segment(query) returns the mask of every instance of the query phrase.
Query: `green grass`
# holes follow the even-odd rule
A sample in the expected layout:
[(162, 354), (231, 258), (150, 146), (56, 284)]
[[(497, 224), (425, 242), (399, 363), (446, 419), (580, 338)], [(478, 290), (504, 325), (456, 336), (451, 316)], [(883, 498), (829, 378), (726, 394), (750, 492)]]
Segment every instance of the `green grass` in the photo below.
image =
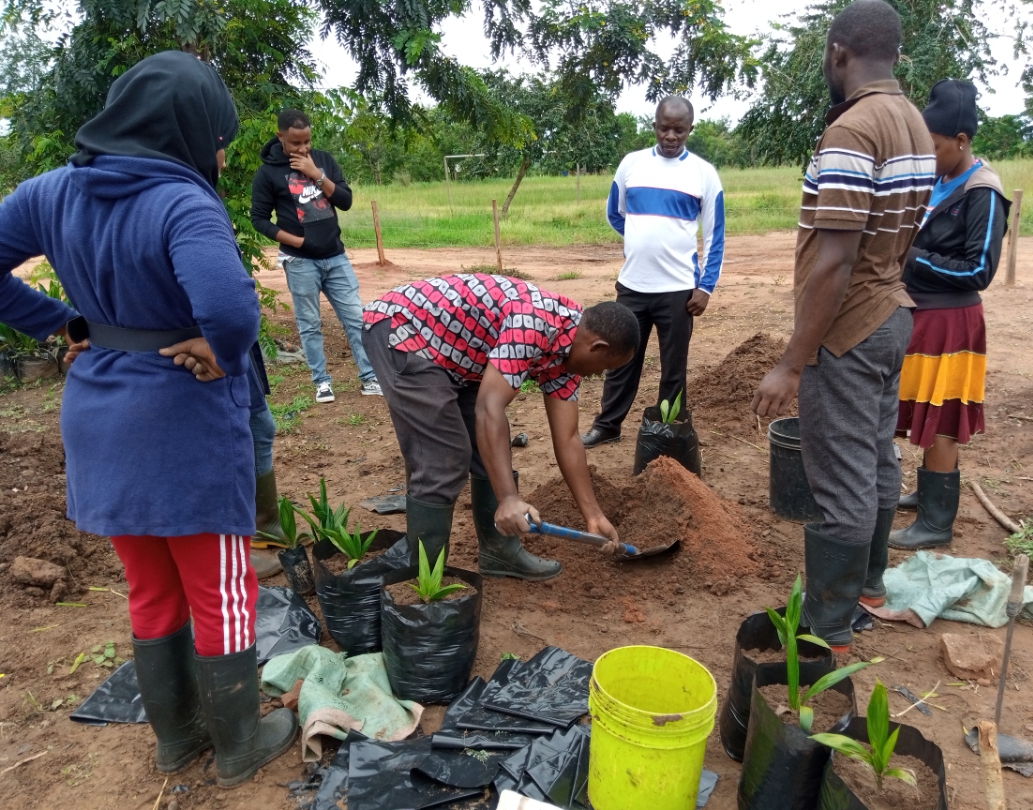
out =
[[(340, 216), (345, 243), (350, 247), (375, 247), (370, 200), (377, 200), (386, 248), (424, 247), (493, 247), (492, 198), (502, 204), (512, 184), (510, 178), (452, 183), (452, 209), (448, 204), (445, 182), (355, 187), (354, 209)], [(560, 245), (618, 243), (621, 237), (606, 222), (605, 207), (613, 176), (607, 174), (582, 177), (579, 203), (575, 177), (529, 177), (524, 180), (507, 217), (500, 225), (503, 245)], [(728, 235), (761, 234), (774, 230), (796, 229), (801, 193), (802, 174), (797, 167), (720, 170), (725, 196)], [(1023, 188), (1033, 197), (1033, 160), (995, 163), (1009, 196), (1014, 188)], [(1022, 234), (1033, 234), (1033, 198), (1023, 209)]]

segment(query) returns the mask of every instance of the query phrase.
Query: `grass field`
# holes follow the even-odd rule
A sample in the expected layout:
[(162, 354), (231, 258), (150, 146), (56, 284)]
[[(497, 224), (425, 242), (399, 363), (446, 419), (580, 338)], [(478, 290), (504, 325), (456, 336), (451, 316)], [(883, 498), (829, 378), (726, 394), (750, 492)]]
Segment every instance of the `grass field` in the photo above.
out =
[[(449, 208), (445, 182), (354, 187), (355, 199), (352, 210), (340, 217), (346, 245), (350, 247), (375, 247), (370, 201), (377, 200), (386, 248), (493, 245), (491, 202), (495, 198), (501, 206), (513, 181), (508, 179), (452, 183), (452, 204)], [(592, 244), (620, 241), (605, 219), (605, 206), (612, 179), (608, 174), (582, 177), (579, 203), (576, 177), (526, 177), (500, 230), (505, 245), (547, 245)], [(728, 234), (752, 234), (796, 228), (802, 175), (796, 167), (720, 171), (725, 191)], [(1009, 195), (1014, 188), (1033, 189), (1033, 161), (1009, 161), (997, 165)], [(1022, 232), (1033, 235), (1033, 198), (1024, 205)]]

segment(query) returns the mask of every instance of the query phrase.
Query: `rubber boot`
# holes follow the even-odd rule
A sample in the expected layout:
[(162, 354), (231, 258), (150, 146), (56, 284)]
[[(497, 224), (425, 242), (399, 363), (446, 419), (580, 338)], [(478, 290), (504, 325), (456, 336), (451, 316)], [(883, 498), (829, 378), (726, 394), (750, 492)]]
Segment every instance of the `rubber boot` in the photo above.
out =
[(293, 712), (285, 708), (275, 710), (260, 719), (259, 704), (259, 681), (256, 646), (252, 645), (242, 652), (221, 656), (196, 658), (203, 713), (215, 749), (217, 770), (217, 784), (224, 788), (233, 787), (251, 779), (261, 767), (290, 749), (298, 730), (298, 721)]
[(899, 499), (896, 509), (900, 510), (909, 511), (913, 511), (917, 509), (918, 499), (918, 490), (916, 490), (903, 496)]
[(277, 557), (270, 553), (255, 550), (251, 550), (249, 556), (251, 567), (255, 570), (257, 578), (261, 580), (277, 574), (282, 571), (282, 565)]
[(471, 492), (473, 517), (479, 544), (479, 570), (482, 575), (496, 577), (513, 577), (533, 581), (544, 581), (557, 576), (563, 568), (559, 562), (538, 557), (524, 548), (518, 536), (504, 536), (495, 527), (495, 516), (498, 506), (498, 502), (489, 479), (471, 475)]
[(199, 690), (194, 663), (194, 650), (191, 628), (189, 622), (176, 633), (161, 638), (144, 640), (133, 638), (135, 665), (139, 689), (148, 720), (157, 738), (156, 765), (160, 772), (168, 774), (177, 773), (192, 764), (204, 750), (212, 746), (202, 713)]
[(279, 539), (275, 540), (256, 534), (252, 540), (252, 546), (256, 548), (289, 548), (280, 523), (277, 486), (276, 482), (275, 469), (271, 468), (268, 472), (256, 476), (256, 530), (274, 536)]
[(419, 565), (419, 543), (422, 542), (427, 554), (429, 564), (433, 568), (443, 548), (447, 559), (455, 504), (431, 504), (416, 499), (406, 494), (406, 533), (410, 554), (410, 565)]
[(960, 470), (955, 470), (949, 473), (938, 473), (918, 468), (918, 514), (915, 523), (905, 529), (891, 532), (888, 544), (894, 548), (912, 550), (950, 545), (953, 538), (953, 524), (958, 511), (960, 494)]
[(886, 589), (882, 579), (888, 564), (888, 539), (891, 531), (896, 509), (892, 508), (878, 510), (876, 525), (869, 552), (867, 575), (860, 599), (862, 603), (872, 607), (880, 607), (884, 605), (886, 600)]
[(870, 544), (847, 544), (821, 533), (814, 524), (804, 526), (805, 540), (805, 563), (807, 582), (801, 624), (806, 625), (811, 633), (825, 640), (836, 653), (848, 653), (853, 637), (851, 626), (853, 613), (865, 583)]

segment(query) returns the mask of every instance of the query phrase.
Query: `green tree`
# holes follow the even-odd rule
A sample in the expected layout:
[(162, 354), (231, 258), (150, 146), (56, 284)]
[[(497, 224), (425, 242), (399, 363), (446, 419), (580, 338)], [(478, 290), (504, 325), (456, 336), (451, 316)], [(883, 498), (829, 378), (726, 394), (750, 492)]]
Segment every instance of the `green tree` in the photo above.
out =
[(750, 149), (739, 134), (732, 129), (727, 119), (723, 118), (715, 121), (704, 119), (697, 121), (686, 145), (688, 149), (716, 167), (745, 167), (751, 164)]
[(1013, 115), (1005, 115), (998, 117), (982, 116), (977, 133), (973, 140), (972, 148), (975, 154), (993, 160), (1033, 157), (1033, 124), (1023, 116)]
[[(830, 101), (822, 73), (823, 55), (827, 33), (832, 20), (851, 0), (829, 0), (809, 7), (789, 22), (778, 23), (759, 60), (763, 67), (763, 89), (738, 126), (738, 133), (757, 150), (759, 159), (778, 164), (806, 162), (822, 129)], [(931, 86), (944, 77), (985, 79), (995, 73), (996, 64), (989, 51), (990, 35), (981, 19), (982, 0), (888, 0), (901, 14), (903, 30), (903, 53), (896, 72), (905, 93), (919, 108), (925, 106)]]

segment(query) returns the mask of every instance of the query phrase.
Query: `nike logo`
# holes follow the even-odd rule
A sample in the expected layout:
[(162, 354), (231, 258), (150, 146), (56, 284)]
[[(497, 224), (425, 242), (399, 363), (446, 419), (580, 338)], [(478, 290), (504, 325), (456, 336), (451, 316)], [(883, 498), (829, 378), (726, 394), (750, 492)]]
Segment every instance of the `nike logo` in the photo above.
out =
[(308, 203), (322, 195), (322, 190), (317, 187), (313, 184), (307, 184), (301, 191), (298, 196), (298, 204), (303, 205)]

